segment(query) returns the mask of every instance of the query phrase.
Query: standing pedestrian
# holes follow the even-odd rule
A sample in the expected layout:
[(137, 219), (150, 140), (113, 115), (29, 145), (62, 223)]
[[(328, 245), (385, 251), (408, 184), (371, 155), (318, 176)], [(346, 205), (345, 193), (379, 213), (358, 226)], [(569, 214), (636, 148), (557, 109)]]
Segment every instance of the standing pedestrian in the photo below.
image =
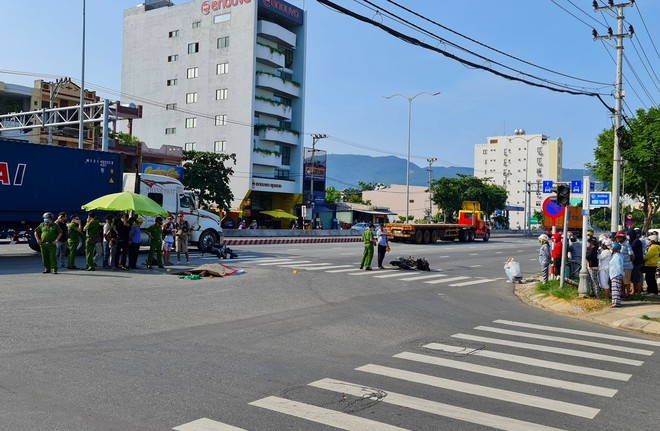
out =
[(247, 228), (250, 229), (258, 229), (258, 224), (256, 220), (253, 220), (249, 227)]
[(644, 257), (644, 264), (643, 269), (645, 276), (647, 287), (647, 293), (651, 295), (658, 295), (658, 287), (656, 277), (656, 273), (658, 265), (658, 261), (660, 260), (660, 246), (658, 242), (658, 237), (655, 235), (648, 236), (649, 244), (648, 248)]
[(635, 295), (641, 295), (643, 288), (643, 281), (642, 268), (644, 265), (644, 253), (645, 249), (642, 242), (639, 238), (641, 231), (638, 229), (629, 229), (628, 234), (631, 250), (631, 258), (633, 265), (631, 275), (632, 293)]
[(381, 224), (378, 229), (376, 233), (377, 252), (378, 268), (380, 269), (384, 269), (383, 265), (383, 261), (389, 245), (387, 229)]
[(369, 228), (363, 232), (362, 239), (363, 239), (364, 249), (360, 267), (359, 269), (372, 270), (371, 265), (373, 257), (375, 240), (374, 237), (374, 231), (375, 227), (374, 224), (369, 224)]
[(162, 217), (156, 217), (155, 222), (153, 225), (146, 229), (146, 233), (150, 239), (150, 246), (147, 261), (147, 266), (150, 270), (155, 260), (157, 264), (158, 268), (164, 268), (162, 253), (162, 246), (163, 230), (162, 225), (163, 221)]
[(610, 248), (612, 244), (612, 242), (609, 238), (605, 237), (601, 242), (601, 248), (598, 254), (599, 264), (599, 269), (598, 273), (599, 283), (600, 288), (607, 298), (611, 298), (609, 271), (609, 267), (612, 255)]
[(117, 219), (113, 225), (113, 230), (116, 234), (117, 240), (115, 254), (113, 262), (115, 271), (120, 268), (123, 270), (127, 269), (127, 257), (130, 240), (130, 231), (134, 219), (127, 216), (129, 215), (125, 212)]
[(114, 220), (112, 215), (108, 215), (105, 220), (103, 227), (103, 269), (110, 269), (112, 265), (112, 258), (114, 250), (114, 247), (112, 247), (112, 236), (111, 234)]
[(539, 251), (539, 262), (541, 266), (542, 272), (542, 279), (544, 284), (548, 282), (549, 269), (551, 261), (551, 253), (549, 243), (549, 237), (545, 234), (541, 234), (538, 238), (539, 242), (541, 245)]
[(570, 258), (570, 267), (569, 278), (575, 279), (579, 278), (579, 272), (581, 268), (582, 254), (582, 244), (574, 234), (569, 236), (568, 254)]
[[(175, 228), (176, 253), (177, 257), (177, 262), (179, 265), (182, 251), (185, 255), (187, 265), (189, 262), (189, 254), (187, 244), (188, 238), (188, 234), (190, 229), (188, 221), (184, 220), (184, 214), (180, 212), (177, 216), (177, 220), (174, 226)], [(244, 221), (241, 223), (245, 223)]]
[(587, 267), (590, 277), (593, 295), (597, 298), (600, 296), (600, 286), (598, 274), (599, 272), (598, 244), (595, 238), (591, 237), (588, 241), (586, 259)]
[(562, 254), (563, 250), (562, 243), (562, 235), (559, 233), (555, 233), (552, 237), (554, 244), (551, 251), (551, 255), (553, 260), (553, 274), (556, 280), (560, 277), (561, 267)]
[(57, 274), (58, 269), (56, 257), (56, 242), (60, 239), (62, 232), (59, 226), (54, 221), (53, 213), (47, 212), (43, 214), (43, 222), (35, 230), (34, 234), (38, 245), (40, 246), (42, 261), (44, 268), (43, 273), (52, 273)]
[(171, 253), (174, 243), (174, 234), (173, 236), (174, 225), (173, 216), (168, 214), (167, 221), (163, 225), (163, 247), (164, 265), (171, 265), (170, 258)]
[(128, 269), (133, 270), (137, 269), (137, 263), (141, 241), (141, 225), (143, 221), (142, 218), (137, 218), (134, 222), (129, 231), (129, 238), (128, 261)]
[(612, 308), (616, 308), (621, 306), (621, 299), (622, 283), (624, 275), (624, 264), (623, 257), (621, 253), (622, 245), (618, 242), (612, 244), (612, 257), (610, 262), (609, 273), (611, 281), (611, 288)]
[(55, 222), (59, 226), (62, 233), (59, 239), (56, 243), (56, 256), (58, 265), (60, 268), (64, 268), (65, 264), (67, 248), (67, 214), (64, 212), (60, 212)]
[(86, 224), (83, 229), (86, 234), (86, 266), (85, 271), (95, 271), (96, 265), (96, 258), (95, 254), (102, 255), (102, 236), (101, 231), (102, 229), (96, 217), (95, 213), (89, 212)]
[(67, 231), (68, 237), (67, 242), (69, 255), (68, 256), (67, 269), (80, 269), (75, 265), (75, 261), (82, 231), (80, 218), (76, 215), (73, 215), (70, 222), (67, 227)]
[(615, 234), (616, 241), (621, 245), (620, 253), (623, 260), (623, 269), (624, 271), (622, 281), (621, 298), (626, 299), (632, 294), (631, 287), (633, 263), (632, 258), (632, 249), (624, 231), (620, 231)]

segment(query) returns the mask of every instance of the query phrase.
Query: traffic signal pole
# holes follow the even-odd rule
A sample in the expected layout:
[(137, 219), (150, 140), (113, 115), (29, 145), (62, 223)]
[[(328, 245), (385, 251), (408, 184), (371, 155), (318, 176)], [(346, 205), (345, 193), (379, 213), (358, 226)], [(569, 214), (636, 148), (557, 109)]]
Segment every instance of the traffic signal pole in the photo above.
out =
[(590, 201), (589, 197), (590, 191), (590, 176), (583, 176), (583, 203), (582, 224), (581, 267), (579, 275), (578, 295), (583, 298), (588, 297), (590, 292), (589, 277), (589, 273), (587, 269), (586, 259), (587, 247), (587, 233), (590, 215)]

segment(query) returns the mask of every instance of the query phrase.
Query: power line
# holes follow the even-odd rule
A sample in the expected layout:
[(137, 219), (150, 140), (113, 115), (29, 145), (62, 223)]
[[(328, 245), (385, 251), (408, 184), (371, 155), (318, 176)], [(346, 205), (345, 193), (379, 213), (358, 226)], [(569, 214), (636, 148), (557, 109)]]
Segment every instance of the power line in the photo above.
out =
[(658, 52), (658, 49), (655, 44), (646, 24), (638, 5), (638, 3), (635, 3), (635, 6), (639, 15), (644, 28), (655, 51), (658, 57), (659, 59), (660, 57), (660, 52)]

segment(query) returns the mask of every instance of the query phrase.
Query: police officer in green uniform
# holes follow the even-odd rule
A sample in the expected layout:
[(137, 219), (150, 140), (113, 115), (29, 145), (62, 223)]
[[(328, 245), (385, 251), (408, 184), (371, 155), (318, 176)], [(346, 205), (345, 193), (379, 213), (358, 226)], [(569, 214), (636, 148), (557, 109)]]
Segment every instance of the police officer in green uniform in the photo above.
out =
[[(87, 271), (95, 271), (94, 253), (95, 251), (97, 242), (102, 241), (102, 238), (99, 237), (102, 229), (96, 217), (95, 213), (90, 212), (87, 219), (87, 222), (83, 230), (86, 234), (86, 261), (87, 265), (85, 269)], [(101, 240), (93, 243), (97, 239)]]
[(375, 227), (374, 224), (370, 224), (369, 229), (365, 230), (362, 236), (363, 241), (364, 245), (364, 250), (362, 258), (361, 263), (360, 269), (371, 270), (371, 263), (373, 258), (374, 252), (374, 247), (375, 243), (374, 232)]
[(40, 247), (44, 269), (43, 273), (52, 273), (57, 274), (56, 247), (55, 245), (62, 235), (62, 231), (58, 225), (54, 221), (53, 213), (47, 212), (43, 214), (43, 223), (38, 226), (35, 230), (35, 238)]
[(75, 265), (75, 260), (80, 239), (81, 229), (80, 223), (80, 218), (76, 215), (71, 217), (71, 222), (67, 226), (68, 237), (67, 241), (68, 249), (68, 262), (67, 269), (79, 269)]
[(150, 237), (150, 246), (147, 261), (147, 266), (150, 270), (154, 262), (154, 253), (156, 256), (155, 260), (159, 268), (164, 268), (162, 257), (162, 247), (163, 231), (162, 227), (163, 219), (162, 217), (156, 217), (154, 224), (145, 230), (146, 234)]

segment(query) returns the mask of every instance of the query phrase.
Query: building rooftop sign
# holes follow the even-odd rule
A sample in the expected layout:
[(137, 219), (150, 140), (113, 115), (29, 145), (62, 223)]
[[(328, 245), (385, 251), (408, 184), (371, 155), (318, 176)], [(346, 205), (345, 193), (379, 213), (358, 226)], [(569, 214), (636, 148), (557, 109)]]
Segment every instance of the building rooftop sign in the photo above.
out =
[[(259, 0), (259, 9), (272, 12), (293, 22), (298, 25), (303, 25), (303, 10), (284, 1), (280, 0)], [(238, 0), (231, 0), (234, 1)]]
[(211, 11), (215, 11), (228, 9), (234, 6), (251, 3), (252, 0), (208, 0), (203, 2), (201, 6), (201, 10), (204, 15), (208, 15)]

